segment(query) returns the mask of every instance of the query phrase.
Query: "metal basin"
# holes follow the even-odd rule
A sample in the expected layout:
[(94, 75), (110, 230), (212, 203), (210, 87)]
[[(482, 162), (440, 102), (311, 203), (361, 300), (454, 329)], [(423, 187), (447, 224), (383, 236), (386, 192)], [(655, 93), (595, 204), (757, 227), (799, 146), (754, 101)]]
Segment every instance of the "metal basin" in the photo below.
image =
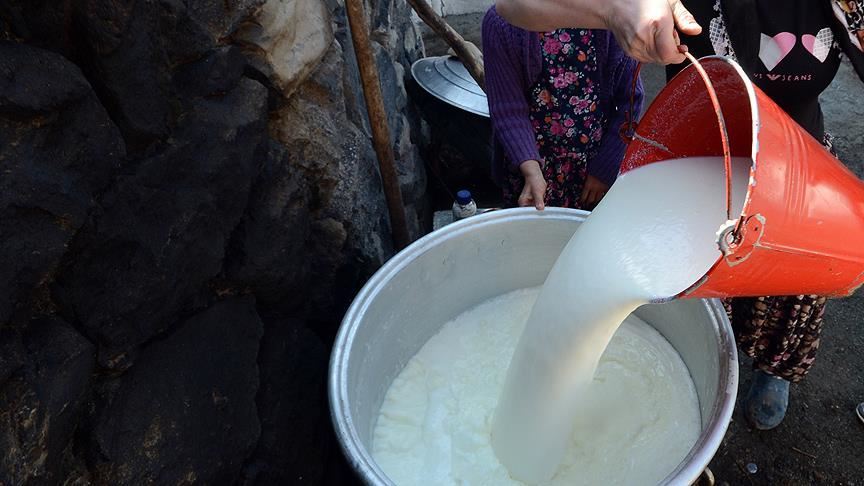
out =
[[(369, 485), (393, 485), (371, 456), (372, 434), (379, 409), (387, 389), (406, 363), (443, 324), (482, 301), (513, 290), (541, 285), (563, 247), (588, 213), (551, 207), (540, 213), (531, 207), (490, 212), (455, 223), (422, 238), (394, 257), (373, 276), (356, 297), (345, 317), (335, 343), (330, 365), (329, 389), (331, 413), (337, 435), (346, 456), (360, 478)], [(730, 325), (719, 301), (693, 299), (640, 307), (635, 313), (659, 331), (677, 350), (688, 367), (699, 397), (702, 417), (702, 435), (683, 462), (663, 480), (665, 484), (689, 484), (697, 479), (718, 448), (725, 433), (733, 410), (737, 389), (737, 353)]]

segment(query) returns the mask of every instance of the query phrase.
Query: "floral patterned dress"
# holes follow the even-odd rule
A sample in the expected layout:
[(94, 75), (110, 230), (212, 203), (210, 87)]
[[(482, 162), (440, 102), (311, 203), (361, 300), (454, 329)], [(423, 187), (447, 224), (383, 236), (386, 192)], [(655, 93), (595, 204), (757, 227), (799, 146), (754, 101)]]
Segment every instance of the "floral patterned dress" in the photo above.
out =
[[(598, 149), (605, 124), (605, 117), (598, 108), (599, 98), (597, 86), (600, 75), (591, 31), (579, 29), (560, 29), (549, 33), (539, 34), (542, 53), (542, 74), (529, 92), (530, 108), (529, 116), (535, 133), (545, 180), (547, 184), (546, 205), (581, 209), (580, 198), (587, 174), (587, 165)], [(524, 184), (524, 179), (518, 169), (508, 172), (504, 186), (504, 202), (506, 206), (516, 206)]]

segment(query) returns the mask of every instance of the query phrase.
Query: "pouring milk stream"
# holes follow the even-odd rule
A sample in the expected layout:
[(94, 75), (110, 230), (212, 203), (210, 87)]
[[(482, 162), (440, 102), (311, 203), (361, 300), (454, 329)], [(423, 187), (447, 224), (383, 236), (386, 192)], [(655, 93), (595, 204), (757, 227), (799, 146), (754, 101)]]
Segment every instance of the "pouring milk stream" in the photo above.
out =
[[(723, 158), (706, 157), (670, 160), (649, 165), (622, 175), (596, 209), (578, 229), (554, 265), (536, 301), (510, 364), (503, 392), (498, 402), (492, 429), (492, 443), (498, 458), (515, 478), (531, 483), (551, 479), (563, 457), (580, 400), (592, 378), (600, 357), (621, 322), (640, 305), (679, 294), (698, 281), (718, 259), (717, 232), (726, 220)], [(746, 191), (750, 164), (748, 159), (733, 159), (733, 214), (740, 213)]]

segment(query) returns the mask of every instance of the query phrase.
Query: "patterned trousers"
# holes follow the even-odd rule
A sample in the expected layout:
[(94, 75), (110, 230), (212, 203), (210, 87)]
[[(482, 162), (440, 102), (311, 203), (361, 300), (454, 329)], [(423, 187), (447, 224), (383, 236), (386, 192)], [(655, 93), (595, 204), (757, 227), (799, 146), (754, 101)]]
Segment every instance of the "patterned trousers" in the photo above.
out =
[(729, 314), (739, 347), (745, 353), (752, 358), (754, 368), (793, 382), (798, 382), (806, 375), (813, 363), (819, 346), (825, 308), (826, 298), (813, 295), (800, 295), (798, 296), (725, 299), (724, 304)]

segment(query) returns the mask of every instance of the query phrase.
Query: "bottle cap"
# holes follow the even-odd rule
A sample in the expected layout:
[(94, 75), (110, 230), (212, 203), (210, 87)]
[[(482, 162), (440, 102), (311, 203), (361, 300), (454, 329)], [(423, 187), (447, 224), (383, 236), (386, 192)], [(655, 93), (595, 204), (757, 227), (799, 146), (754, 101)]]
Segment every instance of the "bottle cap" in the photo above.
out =
[(470, 191), (462, 189), (456, 193), (456, 200), (458, 204), (463, 205), (467, 204), (471, 202), (472, 198)]

